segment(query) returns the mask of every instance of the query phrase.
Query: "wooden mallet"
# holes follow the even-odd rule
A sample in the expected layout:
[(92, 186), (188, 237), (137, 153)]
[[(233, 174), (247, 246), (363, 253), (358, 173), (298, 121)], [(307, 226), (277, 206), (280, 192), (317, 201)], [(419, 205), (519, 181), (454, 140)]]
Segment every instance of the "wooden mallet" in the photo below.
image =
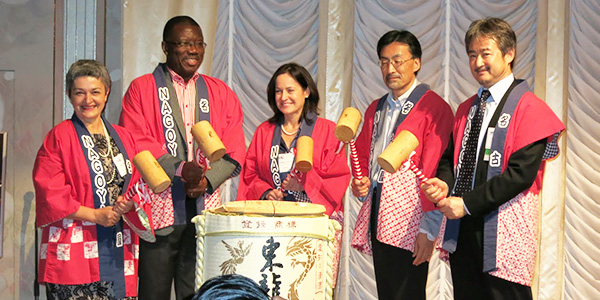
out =
[(313, 166), (313, 149), (314, 145), (313, 140), (310, 136), (300, 136), (297, 141), (296, 146), (295, 169), (301, 173), (305, 173), (311, 170)]
[(296, 178), (300, 183), (303, 179), (303, 174), (311, 170), (313, 166), (313, 146), (314, 148), (313, 139), (309, 136), (300, 136), (296, 142), (295, 159), (294, 166), (288, 175), (292, 178)]
[(410, 132), (406, 130), (402, 130), (378, 158), (378, 164), (386, 171), (390, 173), (395, 173), (404, 162), (408, 159), (408, 168), (414, 173), (421, 183), (425, 182), (429, 179), (423, 174), (422, 170), (418, 168), (411, 156), (413, 152), (419, 144), (418, 139)]
[(393, 174), (399, 169), (403, 162), (409, 158), (411, 154), (418, 146), (419, 142), (415, 135), (406, 130), (402, 130), (386, 148), (377, 159), (379, 165), (386, 171)]
[[(133, 164), (142, 177), (136, 184), (127, 191), (123, 197), (124, 201), (129, 201), (139, 192), (141, 193), (142, 203), (151, 201), (150, 194), (146, 187), (147, 186), (156, 194), (163, 192), (169, 187), (172, 182), (164, 170), (149, 151), (145, 150), (138, 153), (133, 159)], [(139, 220), (131, 219), (123, 215), (125, 221), (130, 227), (136, 233), (143, 239), (149, 242), (154, 242), (156, 239), (153, 233), (153, 229), (150, 223), (150, 219), (138, 203), (135, 203), (135, 209)], [(117, 241), (122, 240), (122, 235), (117, 234)]]
[(335, 134), (336, 138), (342, 142), (349, 144), (350, 150), (350, 155), (352, 164), (353, 176), (357, 179), (362, 179), (362, 173), (358, 158), (354, 137), (356, 136), (357, 131), (362, 119), (360, 112), (356, 108), (350, 107), (346, 107), (343, 111), (337, 123), (335, 130)]
[[(147, 149), (138, 153), (133, 159), (133, 163), (137, 170), (142, 175), (142, 180), (156, 195), (167, 189), (170, 185), (171, 181), (167, 174), (154, 157)], [(137, 190), (135, 186), (130, 188), (124, 196), (125, 200), (130, 200), (135, 194)]]
[(202, 152), (208, 159), (211, 162), (217, 161), (223, 157), (226, 153), (226, 149), (223, 143), (219, 137), (216, 133), (211, 125), (208, 121), (201, 121), (192, 126), (191, 132), (199, 148)]

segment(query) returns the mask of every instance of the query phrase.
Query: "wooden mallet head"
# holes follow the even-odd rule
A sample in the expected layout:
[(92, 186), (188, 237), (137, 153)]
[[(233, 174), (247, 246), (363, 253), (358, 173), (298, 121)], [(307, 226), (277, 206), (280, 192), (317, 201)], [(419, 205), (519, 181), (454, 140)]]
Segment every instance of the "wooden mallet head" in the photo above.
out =
[(204, 120), (197, 123), (192, 127), (191, 132), (197, 144), (200, 149), (208, 159), (212, 162), (218, 160), (224, 156), (226, 152), (226, 148), (219, 137), (214, 130), (209, 122)]
[(353, 139), (356, 135), (357, 131), (362, 119), (360, 112), (356, 108), (352, 107), (348, 107), (343, 110), (337, 123), (335, 130), (335, 135), (337, 139), (341, 141), (346, 143)]
[(406, 159), (408, 159), (410, 155), (418, 146), (419, 142), (415, 135), (406, 130), (402, 130), (386, 148), (377, 159), (378, 163), (381, 167), (381, 168), (390, 173), (395, 173)]
[(297, 141), (296, 146), (296, 153), (295, 168), (300, 172), (305, 173), (311, 170), (313, 166), (313, 139), (309, 136), (300, 136)]
[(133, 159), (133, 163), (137, 170), (141, 175), (144, 180), (153, 192), (157, 194), (162, 192), (168, 188), (171, 184), (171, 180), (149, 150), (145, 150), (138, 153)]

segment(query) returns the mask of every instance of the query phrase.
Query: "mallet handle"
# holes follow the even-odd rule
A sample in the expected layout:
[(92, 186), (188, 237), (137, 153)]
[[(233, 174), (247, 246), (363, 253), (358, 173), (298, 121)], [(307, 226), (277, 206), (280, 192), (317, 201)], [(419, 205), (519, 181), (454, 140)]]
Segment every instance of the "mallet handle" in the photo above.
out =
[(355, 144), (355, 140), (353, 139), (348, 142), (350, 147), (350, 154), (352, 166), (353, 175), (356, 179), (361, 180), (363, 176), (362, 173), (361, 168), (359, 163), (357, 150)]

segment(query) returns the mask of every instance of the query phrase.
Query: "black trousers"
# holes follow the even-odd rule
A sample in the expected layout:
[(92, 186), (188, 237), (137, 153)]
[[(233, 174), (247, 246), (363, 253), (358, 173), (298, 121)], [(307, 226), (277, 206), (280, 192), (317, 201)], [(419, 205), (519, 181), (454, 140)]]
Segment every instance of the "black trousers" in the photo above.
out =
[[(370, 218), (370, 226), (371, 240), (373, 252), (373, 259), (376, 281), (378, 295), (378, 299), (392, 300), (397, 299), (409, 299), (413, 300), (426, 299), (426, 286), (428, 270), (428, 263), (423, 263), (418, 266), (412, 264), (414, 260), (410, 251), (379, 242), (376, 238), (377, 217), (379, 208), (379, 202), (373, 201), (372, 211)], [(373, 200), (377, 199), (374, 196)]]
[(531, 288), (517, 283), (507, 281), (493, 276), (483, 272), (483, 218), (478, 218), (470, 216), (466, 216), (461, 219), (461, 224), (456, 251), (450, 255), (450, 261), (454, 290), (454, 299), (458, 300), (467, 299), (478, 299), (501, 300), (505, 299), (516, 300), (532, 300)]
[(185, 225), (175, 225), (173, 232), (165, 236), (156, 236), (157, 239), (155, 243), (150, 243), (140, 240), (139, 270), (139, 289), (138, 294), (140, 300), (169, 300), (171, 295), (171, 287), (174, 280), (176, 300), (191, 299), (194, 294), (194, 273), (196, 256), (195, 241), (195, 229), (194, 224), (187, 224)]

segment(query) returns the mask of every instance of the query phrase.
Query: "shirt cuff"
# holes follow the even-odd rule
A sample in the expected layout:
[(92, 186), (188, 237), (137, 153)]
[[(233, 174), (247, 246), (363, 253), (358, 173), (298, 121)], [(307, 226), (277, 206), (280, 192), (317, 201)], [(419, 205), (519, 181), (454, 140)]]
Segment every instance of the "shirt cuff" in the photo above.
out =
[(443, 217), (443, 214), (438, 210), (431, 211), (425, 212), (419, 226), (419, 232), (426, 234), (428, 239), (431, 241), (435, 241), (439, 233), (440, 228)]
[(180, 177), (182, 182), (186, 182), (181, 175), (182, 175), (182, 171), (183, 167), (186, 162), (184, 161), (182, 161), (179, 165), (177, 169), (176, 168), (175, 176), (176, 176)]

